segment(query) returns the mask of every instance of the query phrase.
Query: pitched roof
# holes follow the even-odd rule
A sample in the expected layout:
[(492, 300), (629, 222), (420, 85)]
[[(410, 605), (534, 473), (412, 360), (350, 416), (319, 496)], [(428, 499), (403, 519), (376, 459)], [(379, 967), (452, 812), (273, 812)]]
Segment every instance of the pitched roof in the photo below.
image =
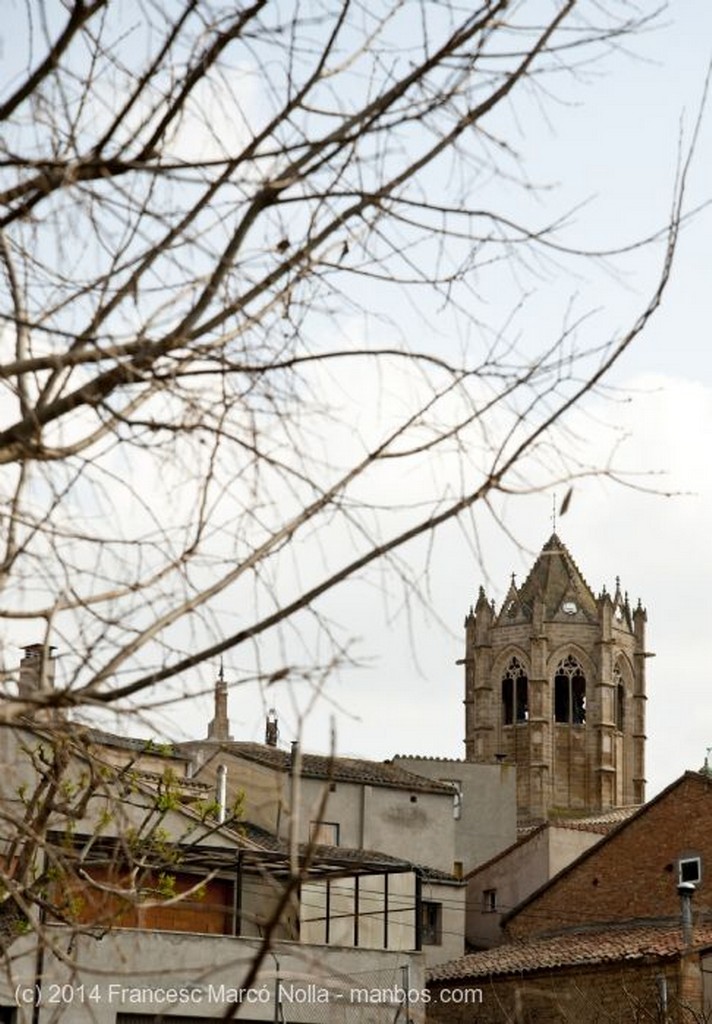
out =
[[(452, 795), (454, 791), (452, 784), (429, 779), (411, 772), (387, 762), (304, 753), (299, 754), (301, 777), (334, 782), (348, 782), (397, 788), (417, 792), (425, 792)], [(223, 751), (281, 772), (291, 773), (294, 758), (291, 751), (252, 742), (224, 742), (218, 747)]]
[[(472, 954), (432, 968), (427, 972), (428, 981), (434, 982), (496, 977), (538, 971), (615, 962), (675, 958), (686, 948), (680, 924), (667, 922), (663, 925), (652, 923), (617, 927), (610, 925), (601, 928), (578, 931), (572, 931), (523, 943), (511, 943), (488, 950)], [(712, 924), (705, 924), (696, 928), (693, 934), (693, 946), (700, 950), (712, 945)]]
[(580, 831), (594, 832), (605, 835), (639, 811), (642, 805), (636, 804), (576, 817), (551, 817), (544, 821), (540, 819), (532, 820), (521, 820), (517, 822), (517, 833), (521, 841), (536, 832), (545, 824), (555, 827)]
[(75, 735), (89, 742), (103, 746), (132, 751), (137, 753), (170, 759), (177, 759), (190, 762), (190, 755), (171, 742), (165, 742), (149, 738), (122, 736), (98, 729), (92, 728), (83, 728), (76, 731)]
[(552, 818), (548, 821), (550, 826), (581, 831), (595, 832), (606, 836), (610, 831), (626, 821), (640, 810), (642, 805), (638, 804), (613, 808), (607, 811), (585, 816), (573, 818)]
[[(545, 544), (522, 586), (517, 589), (512, 582), (498, 620), (531, 621), (535, 599), (543, 602), (545, 620), (561, 619), (568, 621), (597, 621), (598, 616), (597, 603), (594, 595), (568, 550), (555, 532)], [(568, 613), (561, 608), (565, 601), (571, 602), (572, 611)]]

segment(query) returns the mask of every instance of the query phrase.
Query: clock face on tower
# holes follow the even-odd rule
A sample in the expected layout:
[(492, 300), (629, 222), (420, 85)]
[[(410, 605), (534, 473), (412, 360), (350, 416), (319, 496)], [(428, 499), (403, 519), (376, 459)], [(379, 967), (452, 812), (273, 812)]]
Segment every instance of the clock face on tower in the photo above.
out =
[(568, 615), (573, 615), (578, 611), (578, 607), (574, 600), (565, 600), (562, 604), (561, 608), (564, 613)]

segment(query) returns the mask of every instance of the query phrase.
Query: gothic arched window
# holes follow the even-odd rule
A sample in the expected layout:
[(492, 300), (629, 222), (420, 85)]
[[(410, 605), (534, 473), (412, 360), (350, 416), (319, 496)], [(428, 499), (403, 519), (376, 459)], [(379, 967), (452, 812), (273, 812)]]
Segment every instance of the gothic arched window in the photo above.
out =
[(578, 725), (585, 724), (586, 716), (586, 682), (584, 673), (578, 661), (571, 655), (567, 655), (557, 666), (554, 681), (554, 717), (556, 723), (570, 723)]
[(504, 673), (501, 684), (502, 698), (502, 724), (508, 725), (527, 721), (529, 716), (528, 695), (528, 679), (526, 671), (517, 658), (513, 657)]

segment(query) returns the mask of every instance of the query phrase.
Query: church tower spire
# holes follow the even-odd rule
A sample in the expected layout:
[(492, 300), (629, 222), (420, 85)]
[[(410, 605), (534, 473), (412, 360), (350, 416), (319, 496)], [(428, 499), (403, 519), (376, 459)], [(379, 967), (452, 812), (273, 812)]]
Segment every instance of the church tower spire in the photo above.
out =
[(214, 689), (214, 716), (208, 727), (208, 740), (225, 741), (233, 740), (230, 734), (227, 702), (228, 694), (227, 684), (224, 677), (223, 663), (221, 658), (219, 673)]
[(613, 598), (605, 589), (596, 597), (558, 534), (552, 533), (523, 583), (518, 588), (513, 578), (501, 608), (493, 610), (484, 599), (484, 591), (466, 621), (465, 683), (466, 759), (485, 763), (497, 759), (517, 765), (518, 812), (525, 819), (540, 819), (561, 814), (587, 814), (644, 802), (645, 690), (645, 612), (639, 601), (634, 613), (617, 580)]

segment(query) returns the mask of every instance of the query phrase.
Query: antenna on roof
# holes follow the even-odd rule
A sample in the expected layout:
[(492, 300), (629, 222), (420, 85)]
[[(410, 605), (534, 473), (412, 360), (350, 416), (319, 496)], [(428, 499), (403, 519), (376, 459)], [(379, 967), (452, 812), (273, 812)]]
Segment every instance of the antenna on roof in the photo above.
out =
[(552, 523), (552, 532), (556, 534), (556, 496), (555, 492), (552, 496), (552, 517), (551, 515)]

